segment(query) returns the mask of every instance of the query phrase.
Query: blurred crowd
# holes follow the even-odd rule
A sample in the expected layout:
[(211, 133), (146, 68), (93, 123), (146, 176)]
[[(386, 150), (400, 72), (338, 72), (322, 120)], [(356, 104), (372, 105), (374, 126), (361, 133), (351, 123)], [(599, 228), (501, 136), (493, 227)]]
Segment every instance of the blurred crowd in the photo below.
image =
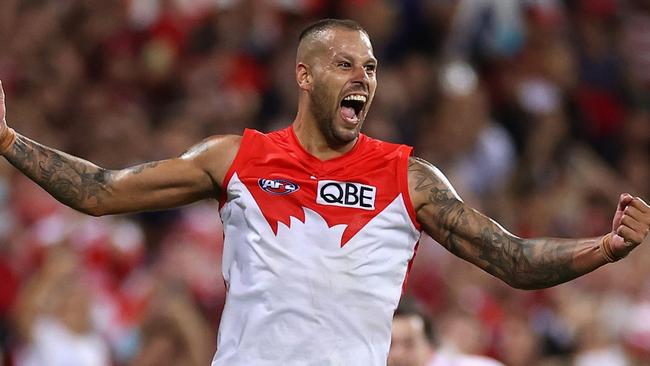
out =
[[(297, 94), (293, 73), (298, 32), (309, 22), (324, 17), (353, 18), (369, 31), (379, 63), (377, 96), (363, 129), (370, 136), (416, 146), (416, 154), (439, 166), (465, 200), (519, 236), (599, 236), (609, 231), (619, 193), (626, 191), (650, 200), (650, 1), (646, 0), (167, 0), (1, 0), (0, 5), (0, 76), (7, 95), (8, 121), (19, 132), (45, 144), (88, 159), (108, 169), (174, 156), (211, 134), (240, 133), (247, 127), (267, 131), (288, 125), (294, 118)], [(216, 331), (225, 294), (220, 264), (222, 234), (216, 202), (205, 202), (178, 210), (92, 219), (62, 206), (4, 162), (0, 167), (0, 359), (7, 365), (96, 366), (207, 365), (214, 350)], [(444, 346), (465, 353), (486, 355), (512, 366), (650, 365), (650, 247), (642, 246), (626, 259), (570, 283), (544, 291), (516, 291), (451, 255), (424, 237), (408, 280), (407, 296), (424, 305)]]

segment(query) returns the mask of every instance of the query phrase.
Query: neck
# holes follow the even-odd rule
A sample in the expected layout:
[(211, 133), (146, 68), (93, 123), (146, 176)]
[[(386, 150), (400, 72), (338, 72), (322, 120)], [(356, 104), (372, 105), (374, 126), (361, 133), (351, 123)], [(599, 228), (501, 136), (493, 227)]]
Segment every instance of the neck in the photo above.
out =
[(315, 157), (321, 160), (327, 160), (341, 156), (348, 152), (355, 146), (357, 139), (348, 143), (338, 145), (329, 141), (320, 129), (316, 121), (306, 108), (299, 105), (297, 115), (293, 122), (293, 129), (299, 142), (305, 150)]

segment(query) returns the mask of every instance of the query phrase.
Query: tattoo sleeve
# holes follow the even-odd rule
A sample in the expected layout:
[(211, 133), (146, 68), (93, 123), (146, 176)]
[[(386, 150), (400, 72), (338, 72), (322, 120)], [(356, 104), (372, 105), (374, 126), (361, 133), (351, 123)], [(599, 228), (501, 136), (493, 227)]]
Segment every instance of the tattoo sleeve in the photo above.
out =
[(445, 177), (435, 167), (423, 160), (412, 157), (409, 167), (409, 184), (414, 201), (418, 219), (427, 233), (452, 253), (471, 262), (514, 287), (525, 289), (535, 289), (549, 287), (568, 281), (591, 271), (606, 263), (599, 247), (599, 238), (577, 239), (561, 239), (553, 238), (523, 239), (510, 233), (494, 221), (466, 205), (455, 192)]
[(19, 134), (15, 142), (9, 151), (5, 154), (5, 158), (15, 167), (43, 188), (59, 201), (66, 205), (83, 212), (92, 214), (101, 204), (104, 199), (110, 194), (111, 171), (104, 169), (86, 161), (41, 145)]
[(42, 145), (18, 134), (16, 140), (4, 156), (11, 164), (43, 188), (59, 201), (77, 210), (94, 216), (171, 208), (181, 206), (202, 199), (215, 197), (218, 187), (212, 174), (207, 170), (205, 161), (225, 161), (224, 159), (206, 158), (209, 141), (197, 145), (182, 157), (151, 162), (120, 170), (107, 170), (87, 161)]

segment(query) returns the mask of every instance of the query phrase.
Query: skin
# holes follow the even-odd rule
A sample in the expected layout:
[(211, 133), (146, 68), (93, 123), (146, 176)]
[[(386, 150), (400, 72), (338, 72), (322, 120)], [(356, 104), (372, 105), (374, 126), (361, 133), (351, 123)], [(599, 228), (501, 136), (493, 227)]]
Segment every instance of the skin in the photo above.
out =
[[(218, 197), (222, 189), (221, 184), (241, 142), (241, 136), (216, 136), (201, 142), (179, 157), (120, 170), (107, 170), (84, 160), (41, 145), (19, 134), (17, 140), (4, 155), (9, 162), (63, 203), (78, 210), (95, 216), (174, 207), (202, 199)], [(511, 234), (495, 222), (464, 203), (441, 172), (429, 163), (418, 158), (411, 158), (408, 171), (409, 189), (413, 206), (424, 231), (454, 254), (474, 264), (516, 288), (531, 289), (548, 287), (568, 281), (608, 263), (599, 244), (602, 238), (566, 239), (547, 238), (525, 239)], [(298, 48), (295, 74), (299, 92), (298, 109), (293, 128), (302, 146), (313, 155), (323, 161), (346, 153), (354, 146), (376, 89), (376, 62), (369, 39), (364, 32), (342, 28), (332, 28), (303, 39)], [(622, 194), (613, 221), (611, 245), (616, 257), (622, 257), (645, 240), (650, 229), (650, 208), (641, 198)], [(340, 113), (340, 100), (353, 92), (367, 95), (368, 100), (357, 124), (346, 123)], [(4, 95), (2, 91), (0, 115), (0, 130), (6, 129)]]
[[(602, 237), (575, 239), (545, 238), (524, 239), (511, 234), (497, 223), (464, 203), (441, 172), (428, 162), (418, 158), (411, 158), (408, 171), (409, 177), (409, 190), (419, 222), (428, 234), (452, 253), (472, 263), (516, 288), (533, 289), (550, 287), (570, 280), (587, 273), (607, 263), (599, 245)], [(623, 256), (647, 238), (650, 225), (650, 208), (641, 198), (622, 193), (614, 218), (612, 228), (612, 247), (619, 256)]]
[(387, 364), (389, 366), (425, 366), (432, 356), (433, 352), (425, 334), (423, 321), (420, 317), (413, 315), (395, 316), (392, 323), (391, 344)]
[[(316, 33), (316, 36), (309, 36), (300, 43), (297, 54), (296, 77), (300, 93), (297, 117), (294, 121), (294, 128), (300, 141), (311, 153), (324, 160), (347, 152), (354, 146), (374, 96), (377, 85), (376, 75), (377, 61), (373, 54), (369, 38), (364, 32), (340, 29)], [(342, 98), (353, 93), (365, 95), (368, 99), (360, 115), (359, 122), (355, 124), (346, 123), (340, 115), (340, 105)]]

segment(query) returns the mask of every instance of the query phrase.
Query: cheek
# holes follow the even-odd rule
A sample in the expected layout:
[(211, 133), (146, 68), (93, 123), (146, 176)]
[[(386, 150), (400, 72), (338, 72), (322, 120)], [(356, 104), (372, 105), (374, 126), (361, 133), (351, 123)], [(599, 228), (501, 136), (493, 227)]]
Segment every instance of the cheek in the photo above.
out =
[(335, 88), (325, 86), (322, 88), (321, 99), (321, 103), (328, 108), (334, 107), (338, 107), (337, 100), (337, 93), (334, 92)]
[(333, 98), (331, 94), (331, 89), (324, 83), (314, 84), (314, 94), (316, 101), (320, 106), (324, 106), (329, 105)]
[(369, 92), (372, 97), (374, 97), (377, 87), (377, 80), (373, 78), (369, 85)]

